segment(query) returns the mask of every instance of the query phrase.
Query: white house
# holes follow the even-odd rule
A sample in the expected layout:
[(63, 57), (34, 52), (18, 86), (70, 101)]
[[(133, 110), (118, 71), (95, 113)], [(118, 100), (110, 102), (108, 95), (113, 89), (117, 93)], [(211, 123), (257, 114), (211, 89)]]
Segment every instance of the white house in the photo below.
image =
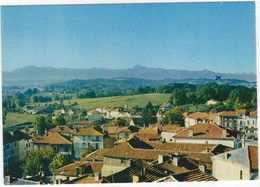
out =
[(214, 124), (206, 123), (199, 123), (182, 131), (177, 134), (177, 135), (173, 136), (173, 142), (184, 143), (196, 143), (217, 144), (221, 144), (230, 147), (235, 148), (239, 148), (242, 146), (241, 141), (242, 136), (235, 131), (231, 129), (225, 129), (221, 127)]
[(173, 136), (185, 129), (185, 127), (180, 127), (175, 125), (169, 124), (168, 125), (164, 125), (161, 129), (161, 140), (164, 142), (173, 142)]
[(164, 111), (169, 110), (175, 107), (174, 106), (174, 105), (170, 103), (166, 103), (162, 104), (159, 108), (159, 111)]
[(219, 102), (220, 101), (213, 100), (215, 99), (211, 99), (207, 101), (206, 104), (209, 105), (213, 105)]
[(79, 158), (81, 153), (82, 153), (83, 149), (91, 144), (95, 149), (103, 149), (103, 134), (99, 132), (92, 127), (90, 127), (86, 129), (79, 129), (79, 131), (74, 134), (73, 141), (75, 158)]
[(194, 113), (193, 113), (185, 115), (185, 127), (189, 127), (194, 125), (198, 123), (213, 123), (213, 114), (204, 113), (200, 112), (196, 112)]
[(258, 179), (258, 147), (251, 146), (247, 146), (242, 148), (234, 150), (221, 154), (217, 155), (212, 158), (213, 164), (213, 176), (219, 180), (254, 180)]

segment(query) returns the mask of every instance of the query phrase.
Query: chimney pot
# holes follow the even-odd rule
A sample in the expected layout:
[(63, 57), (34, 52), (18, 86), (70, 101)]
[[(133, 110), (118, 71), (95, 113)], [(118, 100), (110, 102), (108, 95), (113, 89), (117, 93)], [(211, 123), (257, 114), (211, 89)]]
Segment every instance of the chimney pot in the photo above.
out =
[(222, 131), (222, 138), (226, 138), (227, 137), (226, 134), (226, 130), (224, 128)]
[(163, 160), (163, 155), (158, 155), (158, 164), (159, 164), (163, 163), (164, 159)]

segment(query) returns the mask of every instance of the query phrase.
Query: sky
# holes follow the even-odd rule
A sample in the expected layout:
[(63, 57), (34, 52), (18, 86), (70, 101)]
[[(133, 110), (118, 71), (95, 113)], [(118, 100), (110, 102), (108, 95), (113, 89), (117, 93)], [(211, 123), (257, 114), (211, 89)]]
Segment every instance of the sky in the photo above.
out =
[(46, 6), (13, 6), (1, 8), (2, 70), (9, 71), (29, 65), (53, 67), (76, 68), (100, 68), (123, 69), (131, 68), (138, 65), (157, 68), (191, 70), (210, 70), (216, 72), (229, 73), (256, 72), (255, 2), (225, 2), (223, 3), (182, 3), (148, 4), (80, 5)]

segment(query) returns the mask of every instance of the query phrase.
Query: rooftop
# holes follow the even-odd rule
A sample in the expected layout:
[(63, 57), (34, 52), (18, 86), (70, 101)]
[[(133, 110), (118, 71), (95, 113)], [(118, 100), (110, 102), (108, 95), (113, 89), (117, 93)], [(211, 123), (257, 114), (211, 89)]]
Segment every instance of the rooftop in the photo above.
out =
[(88, 127), (87, 129), (78, 129), (80, 130), (76, 133), (74, 133), (74, 135), (81, 136), (103, 136), (103, 134), (96, 130), (92, 127)]
[(33, 142), (36, 144), (57, 144), (55, 145), (60, 144), (72, 144), (72, 143), (67, 136), (65, 139), (65, 136), (59, 134), (55, 132), (56, 133), (54, 133), (51, 135), (44, 137), (38, 139)]
[[(184, 130), (180, 132), (174, 136), (172, 137), (179, 138), (208, 138), (219, 139), (223, 139), (222, 137), (223, 129), (220, 127), (214, 124), (206, 123), (199, 123), (195, 125)], [(236, 139), (236, 132), (230, 129), (227, 129), (226, 134), (226, 139)], [(193, 136), (189, 136), (189, 131), (192, 130), (193, 128)]]
[(53, 132), (64, 133), (73, 133), (73, 132), (67, 125), (63, 125), (61, 126), (57, 126), (49, 130), (49, 132)]
[(87, 162), (89, 161), (84, 162), (76, 161), (76, 162), (69, 164), (53, 171), (52, 173), (57, 174), (63, 175), (76, 176), (78, 175), (77, 170), (77, 168), (79, 168), (83, 169), (83, 174), (92, 174), (97, 172), (101, 172), (102, 166), (103, 166), (103, 162)]
[(198, 119), (209, 120), (213, 120), (213, 114), (198, 112), (194, 112), (196, 113), (187, 114), (189, 115), (185, 116), (185, 118)]
[(172, 175), (176, 180), (180, 182), (184, 182), (185, 180), (185, 182), (202, 181), (217, 181), (217, 179), (210, 175), (202, 172), (200, 169), (197, 169), (183, 173), (177, 174)]
[(213, 157), (214, 159), (218, 159), (225, 160), (226, 157), (228, 159), (225, 161), (235, 163), (239, 165), (241, 165), (248, 168), (252, 170), (258, 170), (258, 147), (254, 146), (247, 146), (245, 147), (244, 147), (234, 150), (221, 154), (218, 155)]

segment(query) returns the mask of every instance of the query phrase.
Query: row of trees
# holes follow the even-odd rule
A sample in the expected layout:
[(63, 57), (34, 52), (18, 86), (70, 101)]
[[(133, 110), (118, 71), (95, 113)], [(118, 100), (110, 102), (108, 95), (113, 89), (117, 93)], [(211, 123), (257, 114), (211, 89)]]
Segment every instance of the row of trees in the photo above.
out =
[(169, 101), (175, 105), (196, 104), (200, 104), (204, 103), (208, 100), (213, 99), (222, 102), (219, 106), (223, 107), (224, 103), (226, 107), (223, 109), (233, 110), (243, 108), (255, 108), (257, 103), (256, 90), (255, 88), (249, 88), (242, 86), (219, 85), (215, 83), (211, 83), (209, 84), (201, 85), (179, 84), (174, 84), (169, 86), (173, 91)]
[(47, 130), (52, 128), (56, 126), (62, 125), (66, 125), (66, 121), (62, 116), (58, 116), (53, 119), (52, 118), (51, 116), (37, 116), (34, 121), (33, 123), (34, 125), (34, 129), (38, 131), (39, 134), (44, 134), (45, 130), (47, 129)]
[(52, 171), (70, 163), (72, 163), (73, 159), (73, 156), (69, 154), (64, 154), (58, 153), (57, 155), (55, 151), (53, 148), (49, 147), (43, 147), (38, 149), (36, 149), (28, 152), (25, 162), (24, 166), (23, 164), (24, 174), (27, 175), (34, 176), (39, 174), (39, 173), (43, 171), (46, 172)]

